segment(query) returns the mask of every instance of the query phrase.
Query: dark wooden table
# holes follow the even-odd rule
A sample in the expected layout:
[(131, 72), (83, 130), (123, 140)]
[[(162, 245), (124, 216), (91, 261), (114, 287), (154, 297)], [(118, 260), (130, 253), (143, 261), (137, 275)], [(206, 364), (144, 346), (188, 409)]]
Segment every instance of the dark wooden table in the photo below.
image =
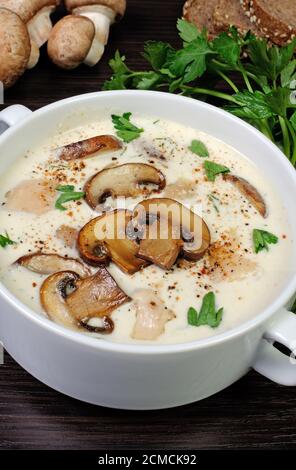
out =
[[(57, 393), (33, 378), (5, 353), (5, 364), (0, 367), (0, 449), (148, 449), (267, 449), (296, 449), (296, 389), (281, 387), (252, 372), (231, 387), (215, 396), (201, 402), (172, 410), (145, 412), (131, 412), (106, 409), (85, 404)], [(59, 70), (49, 63), (44, 50), (40, 62), (36, 69), (26, 73), (16, 86), (6, 93), (5, 104), (21, 103), (33, 109), (72, 95), (100, 90), (102, 83), (109, 75), (108, 60), (117, 48), (126, 53), (130, 64), (135, 67), (144, 66), (144, 62), (139, 53), (145, 40), (152, 39), (166, 40), (178, 44), (175, 26), (176, 18), (181, 15), (182, 0), (128, 0), (129, 6), (126, 17), (122, 23), (113, 28), (110, 44), (103, 61), (93, 69), (82, 67), (70, 73)]]

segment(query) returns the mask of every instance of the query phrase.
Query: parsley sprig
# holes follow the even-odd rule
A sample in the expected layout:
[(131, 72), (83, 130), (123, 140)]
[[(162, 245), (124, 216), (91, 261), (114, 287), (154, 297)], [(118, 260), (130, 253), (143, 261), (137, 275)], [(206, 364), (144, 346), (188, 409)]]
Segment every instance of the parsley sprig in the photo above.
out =
[(55, 204), (55, 208), (60, 210), (63, 211), (67, 210), (67, 209), (63, 204), (70, 201), (78, 200), (84, 197), (86, 193), (82, 192), (77, 192), (73, 190), (75, 189), (73, 185), (60, 185), (56, 187), (57, 191), (61, 192), (61, 193), (57, 200)]
[[(294, 57), (296, 38), (288, 45), (283, 47), (269, 46), (265, 40), (257, 38), (249, 32), (244, 36), (240, 36), (237, 30), (233, 27), (217, 36), (214, 40), (209, 40), (205, 30), (199, 31), (194, 25), (180, 19), (177, 24), (179, 35), (183, 42), (180, 48), (176, 49), (166, 42), (149, 41), (144, 44), (144, 56), (149, 64), (146, 71), (134, 71), (126, 65), (125, 58), (117, 51), (110, 63), (113, 75), (104, 85), (105, 90), (136, 88), (142, 90), (163, 89), (189, 96), (212, 99), (212, 97), (221, 99), (225, 109), (249, 122), (260, 130), (283, 150), (294, 166), (296, 166), (296, 61)], [(223, 93), (219, 89), (222, 80), (229, 88), (229, 93)], [(246, 51), (248, 59), (241, 59), (246, 56)]]
[(0, 234), (0, 246), (1, 248), (5, 248), (6, 246), (15, 244), (16, 243), (12, 240), (10, 238), (7, 232), (4, 234), (6, 235)]
[(192, 307), (190, 307), (187, 314), (188, 324), (192, 326), (196, 326), (197, 327), (203, 325), (207, 325), (213, 328), (218, 327), (221, 322), (223, 314), (223, 307), (216, 311), (215, 300), (215, 294), (212, 292), (210, 292), (205, 295), (203, 299), (201, 308), (199, 313)]
[(254, 229), (253, 232), (253, 242), (255, 253), (258, 253), (263, 250), (267, 250), (268, 252), (269, 248), (268, 245), (271, 244), (277, 244), (278, 242), (278, 237), (275, 235), (267, 231), (258, 229)]
[(128, 143), (138, 138), (143, 131), (144, 133), (144, 129), (136, 127), (135, 125), (130, 122), (130, 118), (132, 114), (132, 113), (128, 112), (130, 113), (125, 113), (121, 116), (116, 115), (112, 115), (112, 119), (114, 126), (115, 127), (117, 136), (123, 140), (124, 142)]

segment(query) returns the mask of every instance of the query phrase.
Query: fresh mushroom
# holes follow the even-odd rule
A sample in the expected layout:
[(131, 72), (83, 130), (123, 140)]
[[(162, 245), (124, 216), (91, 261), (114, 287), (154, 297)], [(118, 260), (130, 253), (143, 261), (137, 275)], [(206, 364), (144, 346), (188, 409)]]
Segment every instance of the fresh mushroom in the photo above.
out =
[(108, 41), (109, 35), (110, 27), (116, 20), (120, 20), (124, 15), (126, 8), (126, 0), (65, 0), (65, 4), (69, 12), (75, 15), (80, 15), (88, 18), (95, 24), (96, 37), (101, 47), (101, 56), (103, 55), (105, 47)]
[(30, 58), (27, 64), (27, 68), (33, 68), (37, 63), (39, 59), (39, 49), (43, 44), (47, 42), (52, 27), (52, 23), (50, 17), (52, 13), (60, 3), (60, 0), (0, 0), (0, 7), (4, 7), (19, 15), (23, 22), (26, 24), (30, 38), (31, 46), (31, 53)]
[(76, 259), (63, 257), (55, 254), (36, 253), (32, 254), (23, 256), (15, 262), (31, 271), (41, 274), (51, 274), (62, 271), (70, 271), (74, 272), (83, 278), (89, 276), (91, 273), (89, 269), (80, 261)]
[(5, 8), (0, 8), (0, 80), (3, 84), (5, 88), (11, 87), (20, 77), (25, 71), (29, 61), (31, 50), (29, 34), (25, 25), (19, 16), (13, 12)]
[[(198, 260), (203, 257), (210, 244), (210, 232), (204, 220), (192, 211), (184, 206), (180, 202), (167, 198), (151, 198), (141, 202), (134, 208), (132, 224), (141, 234), (143, 231), (143, 226), (153, 223), (157, 220), (162, 221), (167, 230), (167, 239), (163, 236), (161, 245), (163, 250), (166, 242), (171, 249), (173, 254), (176, 247), (172, 242), (172, 237), (178, 244), (179, 248), (186, 259), (193, 260)], [(144, 248), (149, 246), (149, 259), (153, 262), (158, 259), (158, 239), (156, 238), (148, 244), (143, 239), (140, 243), (140, 250), (141, 256), (145, 256)], [(178, 242), (182, 239), (182, 245)]]
[(78, 247), (81, 257), (88, 263), (95, 266), (108, 263), (111, 260), (120, 267), (121, 270), (129, 274), (133, 274), (149, 264), (145, 261), (137, 257), (139, 247), (135, 240), (129, 239), (126, 234), (126, 226), (130, 223), (132, 215), (129, 211), (121, 210), (116, 210), (107, 213), (90, 221), (81, 230), (78, 236)]
[(79, 322), (88, 323), (91, 318), (108, 316), (117, 308), (121, 305), (131, 300), (120, 288), (105, 267), (99, 267), (95, 275), (79, 280), (76, 284), (76, 289), (66, 297), (66, 303), (70, 312)]
[(43, 283), (40, 290), (40, 298), (41, 304), (50, 319), (61, 325), (71, 328), (77, 329), (79, 326), (79, 322), (70, 313), (65, 301), (69, 291), (75, 288), (80, 277), (75, 273), (70, 271), (68, 272), (62, 272), (56, 273), (48, 277)]
[[(41, 304), (48, 315), (50, 319), (64, 326), (76, 329), (83, 328), (93, 332), (109, 334), (113, 331), (114, 327), (113, 321), (108, 317), (112, 312), (121, 305), (130, 299), (120, 288), (105, 268), (100, 268), (95, 275), (82, 279), (75, 273), (70, 271), (59, 272), (48, 277), (43, 283), (40, 290), (40, 298)], [(99, 325), (95, 326), (88, 321), (91, 319), (99, 321)]]
[(174, 313), (164, 305), (163, 301), (159, 299), (159, 296), (149, 289), (140, 289), (134, 294), (133, 299), (136, 312), (136, 320), (132, 334), (132, 338), (139, 340), (155, 340), (163, 333), (167, 322), (175, 317)]
[(69, 161), (73, 160), (78, 159), (86, 158), (95, 154), (114, 151), (120, 150), (122, 147), (122, 143), (115, 136), (109, 135), (100, 135), (76, 142), (60, 147), (55, 150), (57, 156), (60, 160)]
[[(85, 186), (86, 200), (90, 206), (94, 209), (100, 204), (104, 202), (108, 196), (112, 196), (113, 198), (120, 197), (136, 197), (144, 193), (147, 195), (155, 191), (161, 191), (165, 186), (166, 182), (165, 177), (161, 171), (150, 165), (141, 163), (128, 163), (114, 167), (105, 169), (99, 172), (90, 179)], [(153, 188), (147, 187), (143, 187), (143, 185), (154, 185)]]
[(99, 60), (102, 54), (101, 45), (96, 37), (94, 24), (87, 17), (70, 15), (63, 18), (55, 24), (50, 34), (47, 47), (48, 54), (53, 63), (61, 68), (69, 70), (73, 69), (84, 63), (89, 66), (94, 66)]
[(230, 174), (224, 174), (223, 179), (235, 185), (240, 192), (261, 215), (264, 219), (267, 215), (267, 209), (266, 204), (263, 198), (255, 187), (251, 185), (248, 181), (240, 177)]

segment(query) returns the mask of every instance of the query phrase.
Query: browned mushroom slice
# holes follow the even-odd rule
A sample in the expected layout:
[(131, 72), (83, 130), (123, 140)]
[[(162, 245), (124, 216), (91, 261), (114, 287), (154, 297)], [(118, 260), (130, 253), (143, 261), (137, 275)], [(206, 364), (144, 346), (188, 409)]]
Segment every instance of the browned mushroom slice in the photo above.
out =
[(66, 297), (66, 303), (71, 314), (80, 322), (87, 323), (92, 317), (103, 317), (110, 314), (110, 313), (121, 305), (129, 301), (130, 299), (120, 288), (104, 266), (99, 268), (96, 274), (87, 278), (79, 280), (76, 284), (76, 290)]
[(137, 256), (157, 265), (163, 269), (169, 270), (174, 265), (182, 247), (182, 241), (178, 235), (174, 236), (173, 233), (173, 227), (170, 225), (164, 224), (162, 220), (156, 220), (154, 223), (148, 226), (145, 234), (145, 238), (140, 241), (139, 250)]
[(265, 202), (263, 198), (255, 187), (250, 184), (249, 182), (242, 178), (231, 174), (224, 174), (223, 179), (235, 185), (242, 195), (246, 197), (250, 203), (261, 215), (264, 219), (267, 215), (267, 208)]
[(135, 224), (141, 233), (143, 224), (154, 222), (156, 219), (165, 221), (168, 227), (172, 226), (174, 229), (172, 233), (175, 240), (182, 239), (184, 244), (180, 247), (185, 258), (192, 260), (198, 260), (205, 254), (210, 244), (210, 232), (204, 220), (192, 211), (173, 199), (163, 198), (152, 198), (143, 201), (136, 206), (133, 213), (134, 215), (133, 224)]
[(135, 293), (133, 298), (136, 311), (136, 320), (132, 335), (133, 339), (144, 340), (155, 340), (163, 333), (167, 322), (175, 317), (174, 313), (165, 306), (162, 300), (150, 289), (141, 289)]
[[(147, 195), (156, 191), (160, 191), (165, 187), (166, 181), (162, 172), (151, 165), (139, 163), (130, 163), (110, 168), (104, 169), (92, 177), (87, 183), (85, 187), (86, 199), (89, 205), (94, 209), (100, 204), (104, 202), (110, 195), (114, 198), (119, 197), (136, 197), (143, 193)], [(146, 187), (142, 185), (154, 185), (154, 187)]]
[(137, 258), (138, 244), (133, 240), (126, 237), (126, 225), (130, 222), (132, 215), (130, 212), (123, 210), (116, 210), (105, 214), (92, 220), (81, 229), (78, 238), (78, 249), (83, 259), (90, 264), (96, 266), (102, 264), (106, 264), (112, 259), (125, 273), (133, 274), (149, 264), (142, 259)]
[(34, 272), (41, 274), (51, 274), (56, 273), (62, 271), (71, 271), (77, 273), (81, 277), (86, 277), (91, 274), (89, 269), (84, 265), (79, 260), (71, 258), (67, 258), (54, 254), (35, 253), (33, 254), (27, 255), (20, 258), (16, 261), (16, 263)]
[(43, 283), (40, 290), (40, 298), (41, 304), (50, 319), (63, 326), (76, 329), (79, 328), (79, 323), (70, 313), (65, 301), (69, 290), (75, 288), (79, 277), (76, 273), (70, 271), (55, 273), (47, 278)]
[(56, 152), (59, 159), (67, 161), (85, 158), (95, 154), (106, 152), (115, 151), (121, 149), (122, 145), (121, 141), (114, 136), (110, 135), (100, 135), (76, 142), (56, 149)]

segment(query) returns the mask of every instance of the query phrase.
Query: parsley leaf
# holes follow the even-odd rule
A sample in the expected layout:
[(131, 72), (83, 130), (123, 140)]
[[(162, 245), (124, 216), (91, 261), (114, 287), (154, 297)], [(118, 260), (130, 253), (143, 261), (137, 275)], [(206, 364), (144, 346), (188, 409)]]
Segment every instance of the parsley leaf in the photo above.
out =
[(214, 49), (215, 49), (223, 60), (227, 63), (233, 65), (237, 64), (240, 57), (241, 48), (237, 41), (226, 32), (222, 32), (218, 37), (214, 39), (213, 44)]
[(192, 307), (190, 307), (187, 314), (188, 324), (192, 326), (196, 326), (197, 327), (203, 325), (207, 325), (213, 328), (218, 327), (221, 322), (223, 314), (223, 308), (220, 308), (217, 312), (215, 305), (215, 294), (212, 292), (210, 292), (205, 295), (203, 299), (201, 308), (199, 313)]
[(122, 116), (112, 115), (112, 120), (115, 128), (117, 132), (116, 131), (117, 136), (121, 138), (124, 142), (128, 143), (138, 138), (139, 138), (141, 133), (144, 132), (144, 129), (136, 127), (135, 125), (130, 122), (130, 118), (132, 114), (132, 113), (128, 112), (130, 113), (124, 113)]
[(269, 250), (268, 245), (269, 244), (277, 244), (278, 242), (278, 237), (275, 235), (267, 231), (258, 229), (254, 229), (253, 232), (253, 242), (255, 253), (258, 253), (264, 249), (268, 251)]
[(193, 140), (190, 146), (189, 145), (189, 150), (198, 155), (201, 157), (208, 157), (209, 155), (208, 149), (207, 148), (204, 143), (199, 140)]
[(201, 33), (198, 29), (195, 24), (187, 22), (187, 21), (182, 19), (178, 19), (177, 24), (177, 28), (179, 32), (179, 35), (181, 38), (185, 43), (189, 43), (201, 36), (204, 33)]
[(208, 180), (214, 182), (217, 175), (219, 174), (226, 173), (230, 172), (230, 169), (228, 167), (218, 164), (214, 162), (208, 160), (204, 162), (204, 167)]
[(60, 185), (56, 187), (56, 190), (62, 193), (57, 200), (55, 204), (55, 208), (60, 210), (63, 211), (67, 210), (67, 209), (63, 204), (70, 201), (78, 200), (84, 197), (86, 193), (82, 192), (75, 192), (74, 190), (74, 186), (70, 185)]
[(170, 66), (170, 70), (176, 77), (183, 76), (183, 82), (187, 83), (192, 81), (199, 77), (201, 77), (206, 70), (206, 59), (207, 55), (215, 53), (209, 46), (206, 38), (202, 37), (198, 37), (182, 49), (176, 52), (174, 60)]
[(0, 235), (0, 247), (4, 248), (8, 245), (12, 245), (16, 243), (15, 242), (11, 240), (7, 232), (6, 233), (5, 235), (1, 234)]

